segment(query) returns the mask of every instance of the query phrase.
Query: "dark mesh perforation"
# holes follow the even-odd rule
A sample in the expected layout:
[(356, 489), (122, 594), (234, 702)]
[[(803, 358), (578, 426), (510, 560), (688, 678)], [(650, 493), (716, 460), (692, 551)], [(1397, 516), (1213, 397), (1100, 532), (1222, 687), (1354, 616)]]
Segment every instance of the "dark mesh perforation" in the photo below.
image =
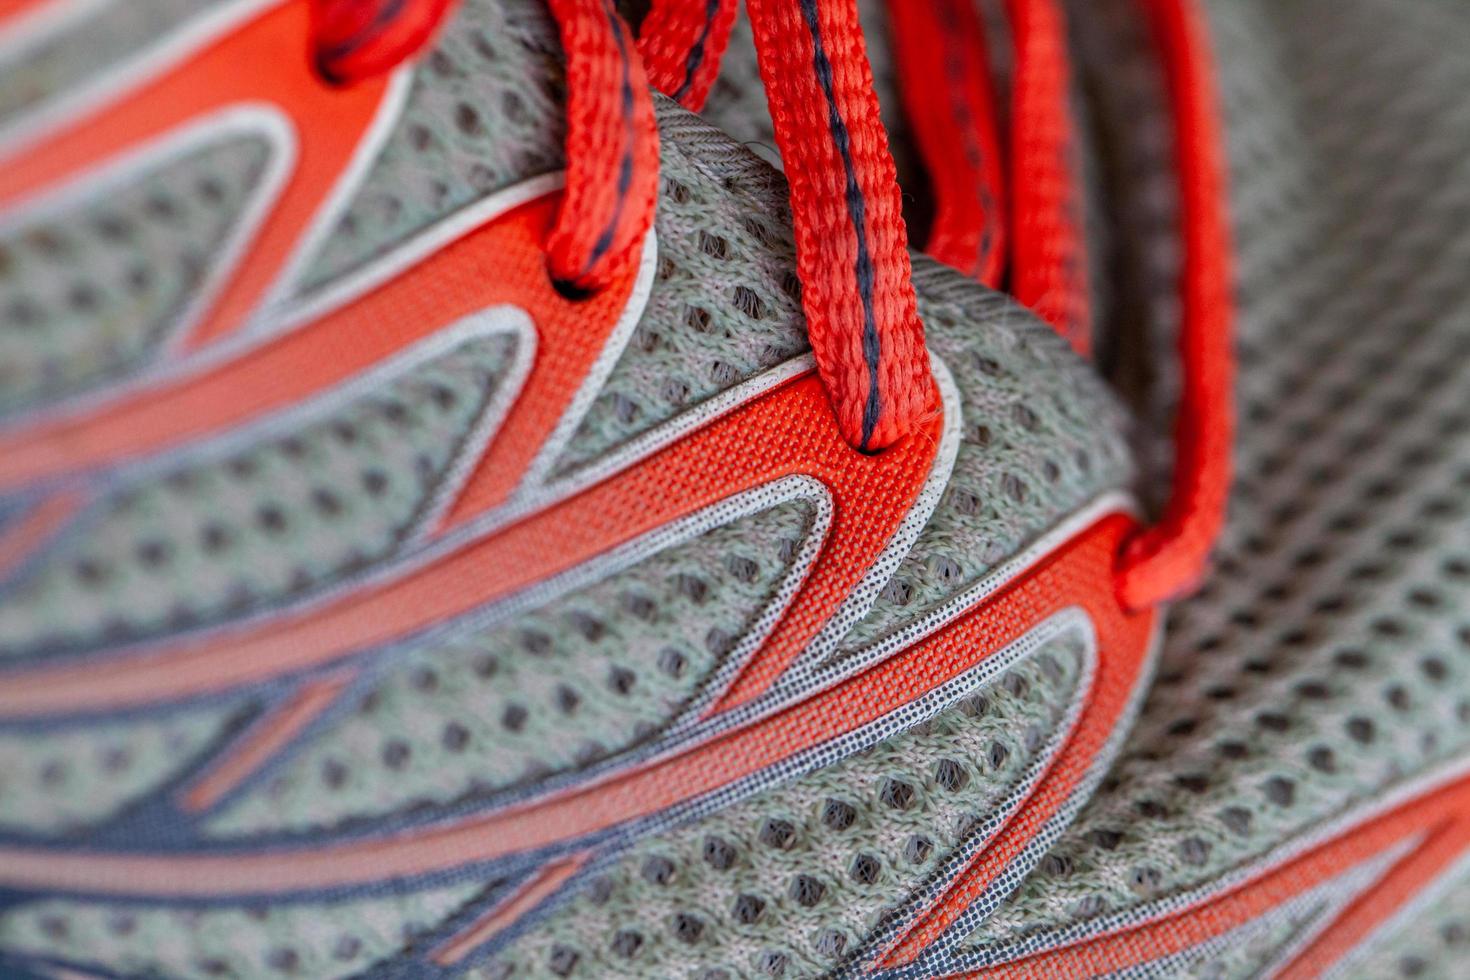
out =
[(259, 137), (241, 136), (221, 139), (163, 161), (121, 187), (104, 188), (62, 212), (15, 227), (0, 236), (0, 415), (82, 391), (145, 362), (171, 333), (210, 273), (210, 265), (235, 228), (266, 170), (273, 148)]
[(184, 710), (162, 718), (114, 721), (36, 732), (0, 732), (0, 829), (21, 829), (45, 835), (63, 835), (105, 820), (129, 803), (170, 780), (199, 758), (247, 715), (240, 705), (225, 704)]
[(432, 49), (419, 60), (404, 111), (339, 222), (304, 273), (300, 289), (308, 292), (358, 267), (424, 228), (498, 189), (563, 166), (564, 123), (563, 67), (558, 32), (544, 4), (525, 0), (463, 0)]
[(0, 914), (0, 945), (9, 950), (85, 964), (98, 963), (126, 975), (216, 980), (223, 978), (319, 978), (329, 980), (353, 976), (406, 948), (486, 887), (480, 883), (460, 883), (439, 888), (328, 902), (233, 905), (194, 909), (133, 903), (113, 903), (55, 899), (21, 905)]
[(1470, 875), (1460, 868), (1448, 870), (1448, 880), (1433, 883), (1422, 897), (1425, 901), (1408, 906), (1402, 916), (1387, 924), (1382, 933), (1371, 937), (1361, 957), (1354, 957), (1344, 975), (1352, 980), (1453, 980), (1463, 976), (1466, 958), (1470, 953)]

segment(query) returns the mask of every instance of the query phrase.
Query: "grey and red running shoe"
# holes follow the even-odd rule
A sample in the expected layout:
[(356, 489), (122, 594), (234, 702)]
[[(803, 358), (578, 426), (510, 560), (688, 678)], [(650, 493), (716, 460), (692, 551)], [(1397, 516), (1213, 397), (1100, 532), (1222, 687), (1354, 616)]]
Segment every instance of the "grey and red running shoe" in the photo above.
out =
[(0, 975), (22, 977), (686, 977), (1456, 975), (1470, 934), (1470, 453), (1470, 108), (1470, 13), (1442, 0), (746, 0), (271, 0), (10, 0), (0, 4)]

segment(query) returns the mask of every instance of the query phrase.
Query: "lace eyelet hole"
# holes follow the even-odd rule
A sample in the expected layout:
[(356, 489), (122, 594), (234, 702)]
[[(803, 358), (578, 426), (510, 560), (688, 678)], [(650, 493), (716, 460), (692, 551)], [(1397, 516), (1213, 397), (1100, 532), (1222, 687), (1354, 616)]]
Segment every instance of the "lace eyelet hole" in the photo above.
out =
[(553, 289), (564, 299), (573, 303), (582, 303), (596, 296), (600, 290), (594, 287), (582, 286), (570, 280), (558, 278), (548, 270), (548, 276)]

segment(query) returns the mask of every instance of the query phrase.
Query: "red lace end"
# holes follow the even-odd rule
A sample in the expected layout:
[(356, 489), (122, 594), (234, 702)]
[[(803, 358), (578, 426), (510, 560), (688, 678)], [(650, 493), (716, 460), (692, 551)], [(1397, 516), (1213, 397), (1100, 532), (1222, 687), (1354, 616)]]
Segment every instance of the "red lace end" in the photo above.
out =
[(1232, 345), (1233, 308), (1231, 254), (1222, 141), (1209, 52), (1199, 12), (1183, 0), (1142, 0), (1160, 46), (1169, 87), (1178, 171), (1184, 261), (1182, 273), (1182, 317), (1179, 340), (1184, 384), (1176, 424), (1173, 494), (1160, 521), (1131, 541), (1119, 562), (1119, 593), (1128, 608), (1143, 608), (1174, 597), (1194, 586), (1204, 575), (1209, 555), (1223, 525), (1232, 472), (1234, 355)]
[(1007, 7), (1016, 54), (1012, 97), (1011, 152), (1013, 239), (1012, 291), (1019, 301), (1035, 311), (1086, 357), (1091, 351), (1090, 297), (1087, 280), (1086, 247), (1077, 192), (1079, 186), (1071, 110), (1071, 84), (1065, 22), (1057, 0), (1008, 0)]

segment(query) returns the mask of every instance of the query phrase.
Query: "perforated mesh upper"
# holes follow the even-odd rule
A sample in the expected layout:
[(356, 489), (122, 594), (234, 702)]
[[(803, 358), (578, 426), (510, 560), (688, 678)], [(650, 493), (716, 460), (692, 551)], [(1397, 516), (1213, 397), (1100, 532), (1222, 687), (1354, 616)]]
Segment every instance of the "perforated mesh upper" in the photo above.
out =
[[(451, 801), (572, 770), (644, 741), (697, 694), (789, 562), (793, 529), (811, 518), (799, 504), (713, 534), (499, 626), (386, 653), (376, 692), (325, 725), (214, 828), (219, 834), (320, 826), (376, 833), (403, 815), (431, 816)], [(615, 905), (580, 904), (580, 921), (552, 923), (528, 963), (556, 971), (559, 944), (586, 942), (582, 963), (675, 963), (688, 936), (739, 971), (817, 972), (853, 951), (888, 909), (905, 901), (1017, 787), (1071, 705), (1080, 674), (1077, 645), (1069, 640), (1025, 661), (964, 705), (871, 751), (730, 806), (691, 828), (642, 840), (622, 868)], [(0, 647), (20, 656), (103, 646), (272, 608), (395, 554), (509, 355), (457, 351), (319, 419), (281, 421), (208, 460), (189, 456), (104, 502), (18, 590), (6, 593)], [(964, 429), (954, 484), (860, 635), (874, 638), (953, 594), (1089, 500), (1128, 479), (1119, 414), (1090, 372), (1036, 319), (921, 259), (916, 274), (933, 343), (960, 384)], [(805, 349), (783, 182), (730, 141), (663, 101), (659, 105), (665, 179), (657, 226), (661, 261), (644, 318), (559, 465), (585, 463)], [(492, 189), (556, 166), (561, 111), (555, 38), (540, 0), (466, 0), (438, 51), (425, 56), (407, 111), (344, 221), (306, 276), (309, 287), (351, 270)], [(337, 975), (396, 952), (422, 957), (425, 942), (404, 940), (434, 919), (445, 920), (484, 880), (408, 898), (310, 899), (263, 912), (230, 906), (185, 914), (141, 904), (119, 913), (121, 905), (59, 901), (0, 912), (0, 946), (142, 972)], [(645, 861), (668, 852), (705, 875), (700, 895), (646, 878)], [(704, 861), (703, 833), (712, 827), (740, 851), (728, 877)], [(670, 922), (676, 903), (703, 923)], [(768, 823), (777, 810), (798, 837)]]
[(0, 596), (0, 657), (35, 656), (126, 640), (237, 615), (357, 569), (395, 549), (422, 512), (509, 369), (516, 339), (505, 334), (467, 340), (324, 416), (279, 428), (242, 448), (227, 447), (136, 483), (108, 497), (83, 525)]
[(660, 194), (655, 226), (659, 249), (654, 285), (646, 308), (627, 347), (557, 463), (563, 472), (588, 462), (697, 404), (808, 349), (784, 186), (779, 176), (663, 99), (658, 104), (661, 129)]
[(1069, 630), (936, 715), (867, 749), (647, 840), (591, 875), (574, 897), (507, 950), (480, 975), (495, 977), (699, 976), (722, 977), (815, 976), (830, 970), (855, 953), (871, 931), (919, 887), (935, 878), (955, 851), (986, 833), (986, 825), (1046, 750), (1083, 677), (1087, 636)]
[(118, 186), (99, 185), (74, 205), (0, 231), (0, 416), (34, 403), (54, 400), (107, 379), (147, 358), (166, 339), (202, 286), (213, 261), (260, 185), (273, 148), (258, 136), (223, 137), (162, 161)]
[(48, 33), (42, 42), (15, 49), (6, 57), (0, 57), (0, 125), (7, 124), (95, 76), (96, 72), (147, 50), (152, 44), (183, 22), (224, 4), (225, 0), (110, 0), (93, 10), (93, 5), (84, 6), (85, 16), (68, 20), (64, 30)]
[[(915, 279), (928, 342), (957, 378), (966, 422), (953, 474), (940, 505), (900, 570), (848, 643), (849, 648), (868, 642), (957, 593), (1082, 504), (1131, 480), (1123, 417), (1114, 400), (1051, 332), (1038, 330), (1033, 316), (993, 294), (975, 290), (924, 257), (915, 257)], [(633, 336), (558, 463), (562, 471), (591, 460), (720, 392), (807, 349), (783, 180), (732, 142), (665, 101), (661, 101), (663, 191), (657, 224), (661, 257), (650, 302)]]
[(223, 977), (310, 977), (324, 980), (352, 976), (405, 948), (485, 887), (481, 883), (456, 885), (371, 898), (302, 904), (268, 903), (187, 909), (144, 904), (48, 900), (0, 912), (0, 947), (45, 956), (63, 957), (135, 976), (163, 976), (207, 980)]
[(240, 705), (225, 704), (186, 709), (165, 717), (112, 721), (30, 732), (0, 732), (0, 829), (23, 829), (40, 834), (60, 836), (103, 821), (117, 813), (121, 807), (176, 777), (243, 722), (245, 715)]
[(1413, 902), (1380, 933), (1369, 937), (1363, 955), (1352, 959), (1343, 975), (1352, 980), (1453, 980), (1463, 975), (1467, 955), (1470, 951), (1470, 869), (1449, 869), (1447, 880), (1434, 883), (1420, 899)]
[(215, 832), (227, 833), (334, 824), (354, 814), (380, 814), (425, 801), (441, 803), (518, 784), (532, 784), (552, 774), (589, 765), (644, 742), (666, 727), (707, 684), (785, 581), (815, 515), (811, 502), (800, 499), (780, 504), (657, 553), (621, 573), (489, 629), (459, 629), (396, 660), (393, 670), (362, 699), (355, 712), (320, 737), (265, 787), (211, 822)]
[(1470, 517), (1470, 285), (1464, 275), (1470, 244), (1462, 218), (1470, 204), (1470, 109), (1460, 95), (1470, 77), (1465, 60), (1446, 56), (1470, 38), (1467, 10), (1436, 3), (1307, 2), (1287, 5), (1223, 0), (1210, 6), (1223, 80), (1240, 247), (1240, 474), (1213, 581), (1173, 614), (1159, 678), (1130, 744), (1098, 795), (1013, 900), (971, 938), (987, 945), (1124, 910), (1210, 883), (1351, 808), (1375, 800), (1435, 762), (1470, 750), (1470, 552), (1464, 530)]
[(495, 0), (463, 0), (430, 50), (418, 63), (404, 110), (343, 216), (303, 274), (300, 288), (306, 292), (355, 268), (436, 221), (498, 189), (561, 167), (564, 135), (563, 82), (558, 33), (544, 4)]

